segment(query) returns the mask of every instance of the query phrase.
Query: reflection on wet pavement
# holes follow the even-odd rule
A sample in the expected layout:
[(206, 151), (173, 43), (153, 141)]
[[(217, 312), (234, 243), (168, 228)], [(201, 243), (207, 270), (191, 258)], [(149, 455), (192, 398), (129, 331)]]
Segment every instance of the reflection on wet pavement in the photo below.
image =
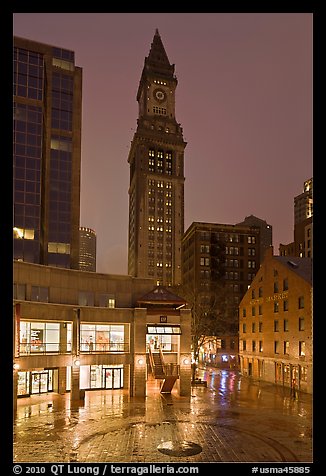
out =
[(286, 392), (272, 385), (250, 381), (235, 372), (202, 370), (200, 377), (207, 380), (207, 387), (193, 387), (191, 397), (180, 397), (175, 393), (162, 395), (154, 388), (148, 388), (148, 397), (129, 397), (125, 390), (93, 391), (86, 392), (84, 405), (70, 406), (69, 394), (61, 395), (52, 394), (35, 396), (19, 401), (14, 430), (14, 461), (19, 462), (147, 462), (188, 461), (236, 461), (240, 462), (265, 461), (312, 461), (312, 409), (311, 396), (303, 395), (297, 400), (293, 400)]

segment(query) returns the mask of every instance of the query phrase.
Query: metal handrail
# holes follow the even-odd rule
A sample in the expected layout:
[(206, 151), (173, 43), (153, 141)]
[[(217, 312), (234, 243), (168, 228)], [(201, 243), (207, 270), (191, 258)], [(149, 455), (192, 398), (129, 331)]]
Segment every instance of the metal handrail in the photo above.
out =
[[(72, 351), (72, 343), (61, 343), (33, 342), (28, 343), (24, 342), (20, 342), (19, 349), (19, 354), (23, 356), (23, 355), (27, 355), (50, 354), (70, 354)], [(111, 353), (121, 352), (119, 353), (129, 352), (129, 343), (95, 343), (92, 345), (80, 342), (80, 353), (86, 354), (93, 353), (105, 353), (113, 352)]]

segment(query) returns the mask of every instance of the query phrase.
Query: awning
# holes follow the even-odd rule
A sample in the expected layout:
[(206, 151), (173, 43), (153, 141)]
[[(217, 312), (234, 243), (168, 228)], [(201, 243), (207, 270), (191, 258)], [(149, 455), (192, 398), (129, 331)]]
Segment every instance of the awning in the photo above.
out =
[(147, 324), (147, 333), (150, 334), (166, 334), (164, 335), (171, 334), (181, 334), (181, 330), (180, 325), (167, 325), (161, 326), (163, 325), (157, 325)]

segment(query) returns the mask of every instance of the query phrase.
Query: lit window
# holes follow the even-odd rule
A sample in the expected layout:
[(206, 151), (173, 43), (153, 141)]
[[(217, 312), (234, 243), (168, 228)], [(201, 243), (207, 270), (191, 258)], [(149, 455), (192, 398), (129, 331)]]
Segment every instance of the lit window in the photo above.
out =
[(33, 229), (26, 229), (14, 227), (13, 230), (13, 237), (16, 239), (21, 239), (32, 240), (34, 239), (34, 235), (35, 233)]

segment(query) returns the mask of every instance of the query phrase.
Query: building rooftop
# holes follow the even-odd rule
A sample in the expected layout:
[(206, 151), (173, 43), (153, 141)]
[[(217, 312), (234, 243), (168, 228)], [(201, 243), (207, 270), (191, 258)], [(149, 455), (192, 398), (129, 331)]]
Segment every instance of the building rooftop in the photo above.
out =
[(297, 274), (311, 284), (312, 282), (312, 260), (313, 259), (309, 258), (290, 256), (274, 256), (275, 259), (280, 262), (289, 269)]

